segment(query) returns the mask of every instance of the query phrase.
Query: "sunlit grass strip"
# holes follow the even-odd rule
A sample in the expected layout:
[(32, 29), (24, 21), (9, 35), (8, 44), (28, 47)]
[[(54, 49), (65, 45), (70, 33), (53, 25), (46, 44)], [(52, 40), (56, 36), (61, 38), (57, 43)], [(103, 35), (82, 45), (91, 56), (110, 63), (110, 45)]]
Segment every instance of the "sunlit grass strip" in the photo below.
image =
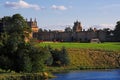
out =
[(41, 46), (48, 46), (48, 45), (54, 48), (60, 48), (64, 46), (66, 48), (81, 48), (94, 49), (102, 49), (107, 50), (120, 51), (120, 42), (116, 43), (118, 42), (114, 43), (116, 42), (113, 42), (109, 43), (111, 42), (107, 43), (98, 43), (100, 44), (94, 43), (76, 43), (66, 42), (60, 43), (62, 42), (46, 42), (44, 43), (40, 43), (36, 45)]

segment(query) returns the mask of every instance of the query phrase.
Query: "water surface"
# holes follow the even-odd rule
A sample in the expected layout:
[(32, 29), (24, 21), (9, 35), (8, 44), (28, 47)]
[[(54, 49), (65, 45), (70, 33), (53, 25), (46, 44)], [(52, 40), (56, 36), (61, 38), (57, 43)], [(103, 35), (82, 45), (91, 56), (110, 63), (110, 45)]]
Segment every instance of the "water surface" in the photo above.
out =
[(120, 70), (102, 70), (94, 71), (96, 70), (92, 71), (77, 71), (65, 73), (63, 73), (56, 74), (54, 75), (58, 77), (50, 80), (120, 80)]

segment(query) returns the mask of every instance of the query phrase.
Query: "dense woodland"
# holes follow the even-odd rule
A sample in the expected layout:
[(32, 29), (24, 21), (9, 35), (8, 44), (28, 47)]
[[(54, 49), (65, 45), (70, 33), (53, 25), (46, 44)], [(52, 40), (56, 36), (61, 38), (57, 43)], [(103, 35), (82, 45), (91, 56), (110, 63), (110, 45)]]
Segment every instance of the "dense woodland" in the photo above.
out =
[(29, 40), (29, 42), (27, 42), (26, 43), (25, 38), (29, 39), (29, 34), (31, 33), (31, 29), (27, 24), (27, 23), (24, 19), (20, 14), (16, 14), (12, 16), (7, 16), (3, 17), (0, 21), (1, 25), (0, 26), (0, 69), (8, 70), (18, 72), (40, 72), (45, 71), (45, 67), (48, 66), (65, 66), (69, 64), (69, 58), (68, 58), (66, 49), (63, 47), (64, 48), (57, 50), (59, 49), (53, 49), (49, 46), (45, 47), (36, 47), (33, 41), (34, 40)]

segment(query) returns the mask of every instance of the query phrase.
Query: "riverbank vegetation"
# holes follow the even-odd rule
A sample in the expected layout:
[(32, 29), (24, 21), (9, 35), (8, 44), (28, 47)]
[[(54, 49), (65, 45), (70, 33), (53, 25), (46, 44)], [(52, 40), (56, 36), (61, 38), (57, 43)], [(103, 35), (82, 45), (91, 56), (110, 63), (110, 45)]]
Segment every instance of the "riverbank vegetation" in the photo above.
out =
[(8, 70), (8, 71), (0, 69), (0, 80), (43, 80), (48, 79), (56, 77), (54, 76), (50, 73), (46, 72), (32, 73), (22, 73), (24, 72), (17, 73), (14, 71), (12, 71)]

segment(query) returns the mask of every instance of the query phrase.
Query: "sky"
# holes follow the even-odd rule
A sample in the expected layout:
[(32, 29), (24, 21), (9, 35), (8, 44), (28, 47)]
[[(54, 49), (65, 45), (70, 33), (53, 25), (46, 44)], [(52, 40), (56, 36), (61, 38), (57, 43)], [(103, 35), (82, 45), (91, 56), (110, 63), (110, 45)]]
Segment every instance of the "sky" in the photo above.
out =
[(39, 28), (45, 29), (58, 30), (64, 30), (66, 26), (67, 28), (68, 26), (72, 27), (75, 21), (80, 21), (84, 29), (86, 29), (90, 27), (103, 28), (109, 28), (114, 29), (116, 22), (120, 20), (120, 0), (0, 0), (0, 18), (2, 18), (4, 16), (11, 16), (14, 14), (18, 13), (22, 15), (26, 19), (27, 17), (28, 21), (30, 18), (33, 18), (33, 21), (36, 17), (38, 24)]

